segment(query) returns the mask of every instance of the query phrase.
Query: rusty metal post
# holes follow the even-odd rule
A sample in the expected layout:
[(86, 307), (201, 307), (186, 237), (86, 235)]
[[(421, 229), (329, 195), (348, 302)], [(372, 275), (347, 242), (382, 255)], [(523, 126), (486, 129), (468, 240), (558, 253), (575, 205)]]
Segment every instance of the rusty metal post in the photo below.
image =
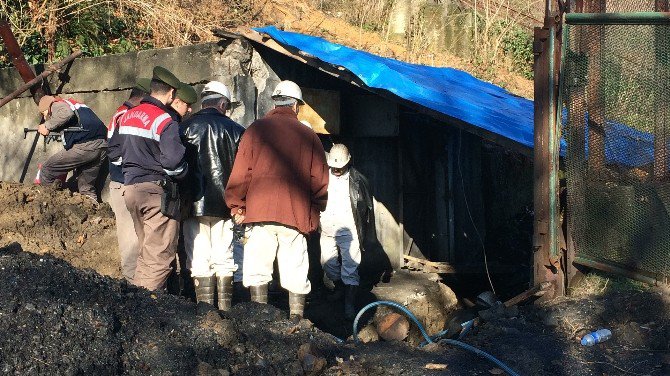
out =
[[(655, 98), (656, 117), (654, 127), (654, 152), (653, 175), (655, 180), (663, 180), (668, 174), (668, 125), (670, 125), (670, 110), (666, 102), (667, 98), (661, 97), (657, 95)], [(662, 92), (667, 94), (669, 88), (667, 72), (670, 54), (670, 45), (667, 40), (666, 28), (663, 26), (659, 26), (654, 30), (655, 58), (656, 76), (658, 79), (658, 83), (663, 88)], [(670, 11), (670, 5), (668, 0), (656, 0), (654, 9), (658, 12), (666, 12)]]
[[(8, 22), (4, 19), (0, 19), (0, 37), (3, 41), (8, 52), (11, 58), (12, 63), (17, 70), (24, 82), (28, 82), (34, 79), (36, 76), (28, 63), (25, 59), (24, 55), (14, 35)], [(31, 93), (35, 102), (37, 104), (39, 100), (45, 93), (42, 87), (34, 86), (31, 89)]]
[[(589, 49), (587, 94), (588, 120), (588, 164), (590, 172), (598, 174), (602, 171), (606, 163), (605, 156), (605, 110), (604, 95), (602, 81), (602, 54), (604, 33), (602, 25), (593, 25), (591, 26), (586, 26), (590, 38), (593, 42), (588, 45)], [(585, 13), (604, 13), (606, 10), (606, 0), (584, 0)]]
[(534, 71), (535, 82), (534, 95), (534, 221), (534, 255), (533, 286), (547, 281), (552, 284), (553, 289), (544, 296), (548, 299), (564, 294), (565, 290), (564, 272), (561, 268), (561, 252), (559, 246), (559, 234), (560, 229), (559, 211), (558, 180), (560, 137), (559, 125), (557, 121), (558, 101), (558, 85), (557, 74), (559, 65), (561, 41), (557, 24), (561, 17), (552, 11), (548, 4), (544, 27), (534, 29), (534, 54), (535, 58)]

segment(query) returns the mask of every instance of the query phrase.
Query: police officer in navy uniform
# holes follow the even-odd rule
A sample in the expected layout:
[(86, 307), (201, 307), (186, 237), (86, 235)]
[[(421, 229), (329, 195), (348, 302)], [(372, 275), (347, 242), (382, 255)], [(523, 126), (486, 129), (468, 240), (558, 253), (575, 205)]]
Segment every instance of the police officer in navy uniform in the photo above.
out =
[(64, 150), (58, 152), (47, 159), (42, 166), (40, 172), (40, 178), (41, 184), (49, 185), (54, 183), (59, 177), (72, 171), (77, 175), (78, 192), (98, 202), (95, 184), (101, 167), (107, 154), (106, 127), (96, 114), (86, 105), (73, 99), (66, 99), (48, 95), (41, 98), (38, 105), (39, 111), (47, 121), (39, 125), (38, 132), (44, 136), (48, 135), (52, 132), (63, 132), (63, 142)]
[[(110, 160), (109, 167), (109, 175), (110, 179), (109, 188), (109, 203), (115, 215), (117, 235), (121, 261), (121, 271), (124, 277), (128, 281), (132, 283), (135, 271), (137, 259), (139, 252), (139, 242), (135, 230), (132, 218), (124, 202), (123, 195), (124, 180), (121, 165), (121, 158), (117, 160)], [(150, 78), (139, 78), (136, 84), (132, 89), (129, 97), (117, 110), (113, 116), (108, 126), (107, 135), (109, 141), (118, 132), (118, 121), (122, 115), (132, 108), (137, 106), (145, 96), (149, 95), (151, 80)]]
[(175, 259), (180, 220), (178, 196), (175, 181), (181, 179), (186, 175), (188, 167), (184, 158), (185, 148), (180, 139), (178, 124), (171, 116), (169, 107), (175, 99), (177, 90), (182, 84), (172, 73), (163, 67), (157, 66), (153, 71), (150, 96), (143, 99), (141, 104), (127, 111), (119, 120), (119, 131), (117, 137), (112, 137), (109, 157), (115, 160), (121, 158), (124, 181), (124, 199), (127, 207), (131, 214), (140, 245), (139, 253), (133, 283), (151, 290), (163, 289), (171, 270), (171, 264)]

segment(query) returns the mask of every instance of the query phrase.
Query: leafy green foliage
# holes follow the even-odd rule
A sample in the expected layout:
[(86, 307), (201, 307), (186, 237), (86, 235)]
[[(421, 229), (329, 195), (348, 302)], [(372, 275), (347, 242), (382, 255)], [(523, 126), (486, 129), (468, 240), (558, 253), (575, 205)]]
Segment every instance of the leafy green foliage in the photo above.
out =
[(514, 71), (529, 79), (533, 79), (533, 37), (526, 31), (518, 26), (514, 26), (510, 32), (508, 32), (502, 40), (502, 48), (505, 53), (512, 61), (512, 67)]
[[(88, 2), (55, 1), (55, 7), (59, 10), (56, 15), (58, 27), (52, 41), (48, 41), (46, 35), (46, 27), (35, 26), (27, 31), (21, 27), (26, 27), (36, 20), (43, 22), (36, 10), (25, 6), (25, 1), (10, 0), (2, 5), (2, 10), (10, 14), (10, 23), (17, 38), (27, 61), (31, 64), (45, 63), (50, 60), (59, 60), (69, 55), (73, 49), (80, 49), (85, 56), (98, 56), (111, 53), (121, 53), (153, 47), (151, 40), (151, 31), (147, 28), (137, 27), (141, 24), (136, 16), (124, 14), (108, 4), (103, 4), (95, 6)], [(11, 62), (4, 50), (4, 45), (0, 45), (0, 67), (11, 66)], [(51, 50), (54, 56), (49, 56)]]

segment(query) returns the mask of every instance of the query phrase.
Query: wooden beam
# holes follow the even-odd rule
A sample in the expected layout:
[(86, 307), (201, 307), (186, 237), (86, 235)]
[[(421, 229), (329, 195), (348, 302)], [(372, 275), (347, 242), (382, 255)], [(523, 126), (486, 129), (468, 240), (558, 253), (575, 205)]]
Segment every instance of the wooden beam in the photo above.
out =
[(16, 90), (0, 100), (0, 107), (4, 106), (4, 105), (17, 97), (34, 86), (42, 82), (43, 79), (54, 73), (62, 68), (62, 67), (71, 62), (78, 57), (82, 55), (82, 51), (76, 51), (61, 61), (52, 65), (39, 75), (33, 79), (26, 83), (22, 85)]
[[(455, 265), (445, 262), (437, 262), (423, 259), (407, 255), (403, 255), (404, 267), (411, 270), (415, 270), (427, 273), (448, 274), (460, 274), (481, 273), (485, 272), (484, 265)], [(496, 265), (489, 267), (490, 271), (504, 273), (509, 273), (518, 271), (518, 266), (512, 265)]]
[(514, 305), (518, 304), (528, 299), (533, 296), (537, 296), (542, 295), (551, 288), (552, 284), (548, 282), (543, 282), (529, 289), (504, 302), (505, 307), (510, 307)]

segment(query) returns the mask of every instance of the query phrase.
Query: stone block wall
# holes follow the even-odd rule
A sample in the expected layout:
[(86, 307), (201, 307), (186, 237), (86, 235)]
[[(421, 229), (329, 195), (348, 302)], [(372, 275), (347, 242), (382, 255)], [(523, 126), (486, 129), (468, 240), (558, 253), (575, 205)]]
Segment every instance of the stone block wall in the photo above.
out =
[[(173, 48), (150, 50), (92, 58), (79, 58), (60, 72), (50, 76), (47, 81), (53, 93), (67, 98), (72, 97), (87, 104), (106, 124), (118, 106), (126, 100), (137, 77), (150, 77), (154, 65), (161, 65), (172, 71), (179, 79), (194, 86), (199, 93), (206, 81), (219, 80), (226, 84), (233, 94), (233, 110), (230, 117), (246, 126), (258, 116), (259, 95), (268, 96), (266, 86), (273, 87), (279, 80), (276, 75), (245, 40), (237, 39)], [(35, 141), (36, 133), (30, 133), (24, 141), (23, 127), (35, 128), (40, 120), (37, 108), (27, 91), (19, 98), (13, 100), (0, 109), (0, 180), (32, 183), (39, 163), (63, 147), (60, 143), (43, 144), (42, 137)], [(23, 83), (15, 68), (0, 69), (0, 97), (6, 96)], [(251, 83), (251, 90), (248, 84), (241, 86), (241, 82)], [(195, 104), (194, 111), (199, 109), (199, 104)]]

